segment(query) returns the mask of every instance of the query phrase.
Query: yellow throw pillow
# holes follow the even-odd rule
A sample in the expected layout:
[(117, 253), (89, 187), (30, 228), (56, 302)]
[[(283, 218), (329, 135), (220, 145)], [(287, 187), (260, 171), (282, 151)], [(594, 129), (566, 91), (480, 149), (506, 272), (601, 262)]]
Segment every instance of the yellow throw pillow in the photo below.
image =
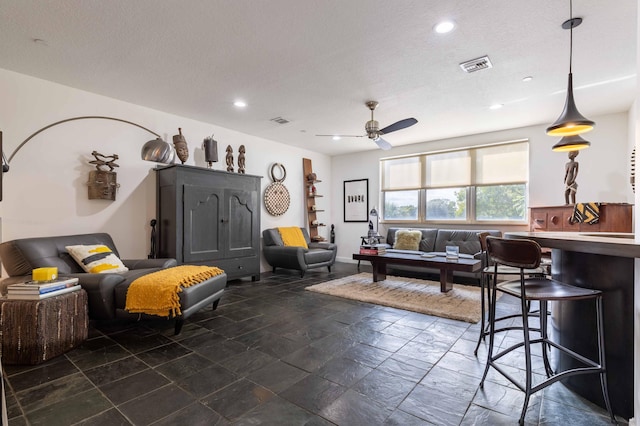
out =
[(419, 250), (419, 245), (422, 238), (422, 232), (418, 230), (397, 230), (395, 236), (395, 242), (393, 248), (403, 250)]
[(80, 265), (85, 272), (92, 273), (111, 273), (128, 271), (128, 269), (116, 255), (112, 252), (110, 248), (104, 245), (77, 245), (65, 247), (74, 260)]
[(285, 246), (295, 246), (299, 247), (308, 248), (308, 246), (303, 234), (301, 228), (297, 227), (278, 227), (278, 232), (279, 232)]

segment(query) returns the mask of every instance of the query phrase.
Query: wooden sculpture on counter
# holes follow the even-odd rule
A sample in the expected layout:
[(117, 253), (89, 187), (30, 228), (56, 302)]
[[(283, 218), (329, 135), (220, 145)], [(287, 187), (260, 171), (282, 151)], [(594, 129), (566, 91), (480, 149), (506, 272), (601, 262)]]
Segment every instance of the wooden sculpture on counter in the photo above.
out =
[(575, 156), (576, 158), (580, 151), (569, 151), (568, 156), (570, 161), (566, 163), (565, 168), (565, 204), (575, 204), (576, 196), (578, 185), (576, 180), (578, 173), (579, 167), (579, 163), (575, 161)]

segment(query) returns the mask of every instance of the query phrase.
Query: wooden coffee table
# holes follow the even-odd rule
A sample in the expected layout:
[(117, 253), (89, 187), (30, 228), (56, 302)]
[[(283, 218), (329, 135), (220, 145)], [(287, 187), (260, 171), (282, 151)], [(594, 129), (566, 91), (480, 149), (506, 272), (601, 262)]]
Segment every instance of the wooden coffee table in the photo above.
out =
[(477, 259), (460, 258), (456, 261), (447, 260), (445, 256), (426, 257), (416, 254), (392, 253), (387, 253), (382, 255), (353, 254), (353, 259), (359, 261), (363, 260), (371, 262), (373, 273), (373, 281), (376, 282), (386, 279), (386, 266), (389, 264), (408, 265), (429, 268), (436, 268), (440, 270), (440, 276), (441, 292), (447, 292), (451, 290), (453, 286), (453, 271), (473, 272), (477, 272), (481, 270), (482, 266), (481, 261)]

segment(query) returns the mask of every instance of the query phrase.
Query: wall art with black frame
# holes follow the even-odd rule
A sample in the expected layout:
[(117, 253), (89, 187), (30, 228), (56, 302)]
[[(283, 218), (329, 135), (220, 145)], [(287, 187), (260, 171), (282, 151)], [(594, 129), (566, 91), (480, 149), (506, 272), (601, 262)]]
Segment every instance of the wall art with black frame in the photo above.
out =
[(368, 206), (368, 179), (360, 179), (356, 180), (352, 180), (344, 181), (344, 222), (368, 222), (369, 219), (368, 214), (369, 211)]

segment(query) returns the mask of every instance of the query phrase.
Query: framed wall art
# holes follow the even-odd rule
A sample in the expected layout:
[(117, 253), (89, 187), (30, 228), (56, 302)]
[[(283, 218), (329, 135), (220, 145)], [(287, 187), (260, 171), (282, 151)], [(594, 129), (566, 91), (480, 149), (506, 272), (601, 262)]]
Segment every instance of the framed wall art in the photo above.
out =
[(368, 222), (368, 179), (361, 179), (355, 180), (344, 181), (344, 222)]

